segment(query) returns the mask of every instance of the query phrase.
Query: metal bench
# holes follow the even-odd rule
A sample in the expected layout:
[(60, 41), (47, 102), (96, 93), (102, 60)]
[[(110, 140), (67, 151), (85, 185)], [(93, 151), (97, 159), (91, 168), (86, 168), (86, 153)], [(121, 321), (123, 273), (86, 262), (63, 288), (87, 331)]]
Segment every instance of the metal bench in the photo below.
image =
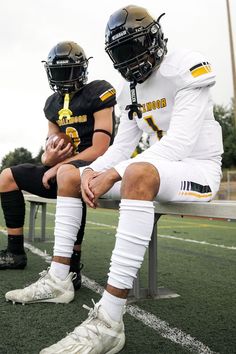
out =
[[(169, 289), (162, 287), (158, 287), (157, 268), (157, 245), (158, 225), (158, 221), (162, 215), (169, 215), (192, 216), (236, 220), (236, 201), (212, 201), (210, 202), (196, 202), (162, 203), (155, 202), (155, 220), (151, 240), (149, 245), (148, 258), (148, 283), (146, 288), (141, 288), (140, 285), (139, 273), (134, 284), (133, 290), (131, 295), (135, 300), (139, 299), (156, 298), (170, 298), (180, 296)], [(56, 199), (48, 199), (26, 194), (25, 196), (25, 200), (30, 203), (29, 234), (29, 241), (33, 241), (35, 236), (35, 221), (39, 207), (41, 207), (41, 241), (45, 241), (46, 223), (46, 207), (48, 203), (56, 203)], [(99, 207), (111, 209), (119, 209), (119, 200), (101, 199), (99, 201)]]
[(52, 199), (44, 198), (34, 195), (30, 194), (24, 194), (24, 200), (30, 203), (29, 226), (28, 235), (28, 241), (32, 242), (35, 238), (35, 224), (39, 209), (41, 208), (41, 224), (40, 239), (41, 241), (45, 241), (46, 233), (46, 222), (47, 208), (47, 204), (56, 204), (56, 199)]

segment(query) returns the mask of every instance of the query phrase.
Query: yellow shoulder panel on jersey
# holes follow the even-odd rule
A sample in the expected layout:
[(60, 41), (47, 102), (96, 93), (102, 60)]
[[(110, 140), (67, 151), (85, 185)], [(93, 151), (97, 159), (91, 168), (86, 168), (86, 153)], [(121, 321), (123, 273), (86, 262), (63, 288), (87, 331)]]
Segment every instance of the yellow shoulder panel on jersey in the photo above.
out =
[(206, 74), (212, 71), (211, 66), (209, 63), (210, 62), (204, 62), (200, 63), (196, 65), (191, 68), (190, 67), (190, 72), (193, 77), (195, 78), (202, 75)]
[(110, 89), (106, 91), (98, 97), (102, 100), (100, 101), (104, 101), (106, 100), (110, 97), (115, 95), (116, 94), (116, 90), (113, 88)]

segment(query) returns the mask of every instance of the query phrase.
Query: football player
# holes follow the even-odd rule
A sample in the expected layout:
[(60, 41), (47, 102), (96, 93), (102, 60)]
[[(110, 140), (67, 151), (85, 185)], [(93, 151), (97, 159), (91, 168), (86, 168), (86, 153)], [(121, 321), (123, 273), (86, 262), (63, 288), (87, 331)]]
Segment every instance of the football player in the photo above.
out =
[[(82, 47), (74, 42), (67, 41), (59, 43), (52, 48), (45, 63), (45, 67), (50, 87), (54, 92), (46, 101), (44, 109), (45, 115), (48, 120), (48, 137), (62, 131), (72, 138), (73, 144), (68, 143), (65, 147), (63, 138), (55, 147), (53, 139), (49, 139), (42, 157), (42, 166), (27, 163), (5, 169), (0, 176), (0, 184), (1, 202), (8, 233), (8, 245), (6, 250), (0, 251), (0, 269), (24, 269), (27, 263), (27, 259), (24, 247), (23, 229), (25, 214), (25, 205), (22, 190), (47, 198), (58, 198), (57, 209), (66, 208), (65, 215), (69, 214), (74, 220), (68, 225), (70, 234), (72, 228), (74, 237), (73, 241), (74, 250), (68, 252), (67, 242), (59, 239), (65, 224), (56, 225), (55, 236), (59, 235), (54, 248), (54, 256), (49, 275), (47, 274), (44, 280), (50, 277), (50, 281), (62, 279), (66, 287), (71, 284), (72, 272), (76, 272), (77, 276), (74, 280), (74, 285), (76, 289), (80, 288), (81, 282), (80, 268), (81, 244), (83, 239), (86, 215), (86, 208), (81, 201), (76, 198), (79, 192), (77, 177), (79, 173), (78, 167), (89, 163), (105, 152), (113, 140), (114, 128), (114, 117), (113, 108), (116, 103), (115, 89), (107, 82), (103, 80), (97, 80), (87, 83), (88, 77), (88, 60)], [(47, 300), (47, 296), (41, 291), (41, 301)], [(67, 180), (67, 175), (69, 171), (74, 180)], [(55, 295), (49, 294), (52, 303)], [(77, 223), (77, 218), (81, 218), (79, 227)], [(71, 271), (70, 277), (66, 277)]]
[[(104, 155), (83, 170), (82, 177), (82, 195), (88, 205), (95, 208), (98, 196), (121, 193), (120, 216), (117, 230), (115, 247), (112, 254), (107, 286), (100, 301), (91, 309), (87, 320), (59, 342), (41, 351), (40, 354), (73, 353), (117, 353), (123, 348), (125, 341), (123, 318), (128, 293), (132, 286), (142, 262), (151, 237), (154, 219), (154, 199), (165, 202), (208, 201), (214, 197), (219, 187), (221, 176), (221, 155), (223, 151), (221, 128), (214, 118), (210, 89), (215, 83), (215, 76), (210, 63), (202, 54), (188, 50), (178, 50), (167, 54), (167, 41), (164, 36), (160, 23), (161, 16), (156, 20), (143, 7), (129, 6), (113, 13), (108, 22), (106, 30), (106, 50), (118, 70), (124, 79), (123, 88), (118, 98), (122, 113), (119, 128), (113, 144)], [(130, 160), (130, 156), (144, 131), (150, 135), (151, 146), (147, 150)], [(131, 92), (131, 105), (128, 99)]]

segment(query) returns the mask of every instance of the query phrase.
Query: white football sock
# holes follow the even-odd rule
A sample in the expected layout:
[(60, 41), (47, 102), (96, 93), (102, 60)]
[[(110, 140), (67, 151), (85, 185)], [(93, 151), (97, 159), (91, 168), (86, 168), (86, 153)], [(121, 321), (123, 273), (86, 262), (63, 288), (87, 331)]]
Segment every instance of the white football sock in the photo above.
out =
[(108, 284), (120, 289), (132, 289), (133, 281), (136, 277), (137, 273), (141, 266), (145, 253), (150, 241), (154, 222), (154, 206), (152, 201), (122, 199), (120, 205), (120, 216), (117, 230), (115, 247), (112, 253), (110, 271), (108, 275)]
[(49, 273), (58, 278), (62, 280), (65, 280), (69, 273), (70, 266), (60, 263), (52, 261), (51, 264), (49, 271)]
[(100, 303), (102, 308), (107, 312), (111, 319), (117, 322), (120, 322), (123, 316), (124, 310), (125, 305), (127, 301), (126, 299), (116, 297), (111, 294), (105, 290), (100, 301), (98, 302)]
[(70, 258), (73, 252), (74, 244), (77, 238), (77, 234), (81, 224), (82, 216), (82, 203), (81, 199), (77, 198), (57, 196), (57, 200), (55, 220), (55, 227), (54, 232), (55, 238), (54, 247), (54, 251), (53, 255), (58, 256)]

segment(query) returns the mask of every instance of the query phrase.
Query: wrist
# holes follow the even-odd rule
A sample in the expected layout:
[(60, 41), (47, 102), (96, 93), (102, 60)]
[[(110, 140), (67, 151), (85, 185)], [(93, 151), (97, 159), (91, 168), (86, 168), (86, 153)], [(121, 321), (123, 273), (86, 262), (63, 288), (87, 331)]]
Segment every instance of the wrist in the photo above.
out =
[(121, 176), (119, 174), (116, 170), (115, 168), (110, 168), (112, 169), (108, 170), (109, 172), (109, 176), (112, 182), (114, 183), (120, 180), (121, 180)]
[(48, 159), (44, 156), (42, 156), (41, 161), (41, 163), (45, 166), (51, 167), (52, 165)]

